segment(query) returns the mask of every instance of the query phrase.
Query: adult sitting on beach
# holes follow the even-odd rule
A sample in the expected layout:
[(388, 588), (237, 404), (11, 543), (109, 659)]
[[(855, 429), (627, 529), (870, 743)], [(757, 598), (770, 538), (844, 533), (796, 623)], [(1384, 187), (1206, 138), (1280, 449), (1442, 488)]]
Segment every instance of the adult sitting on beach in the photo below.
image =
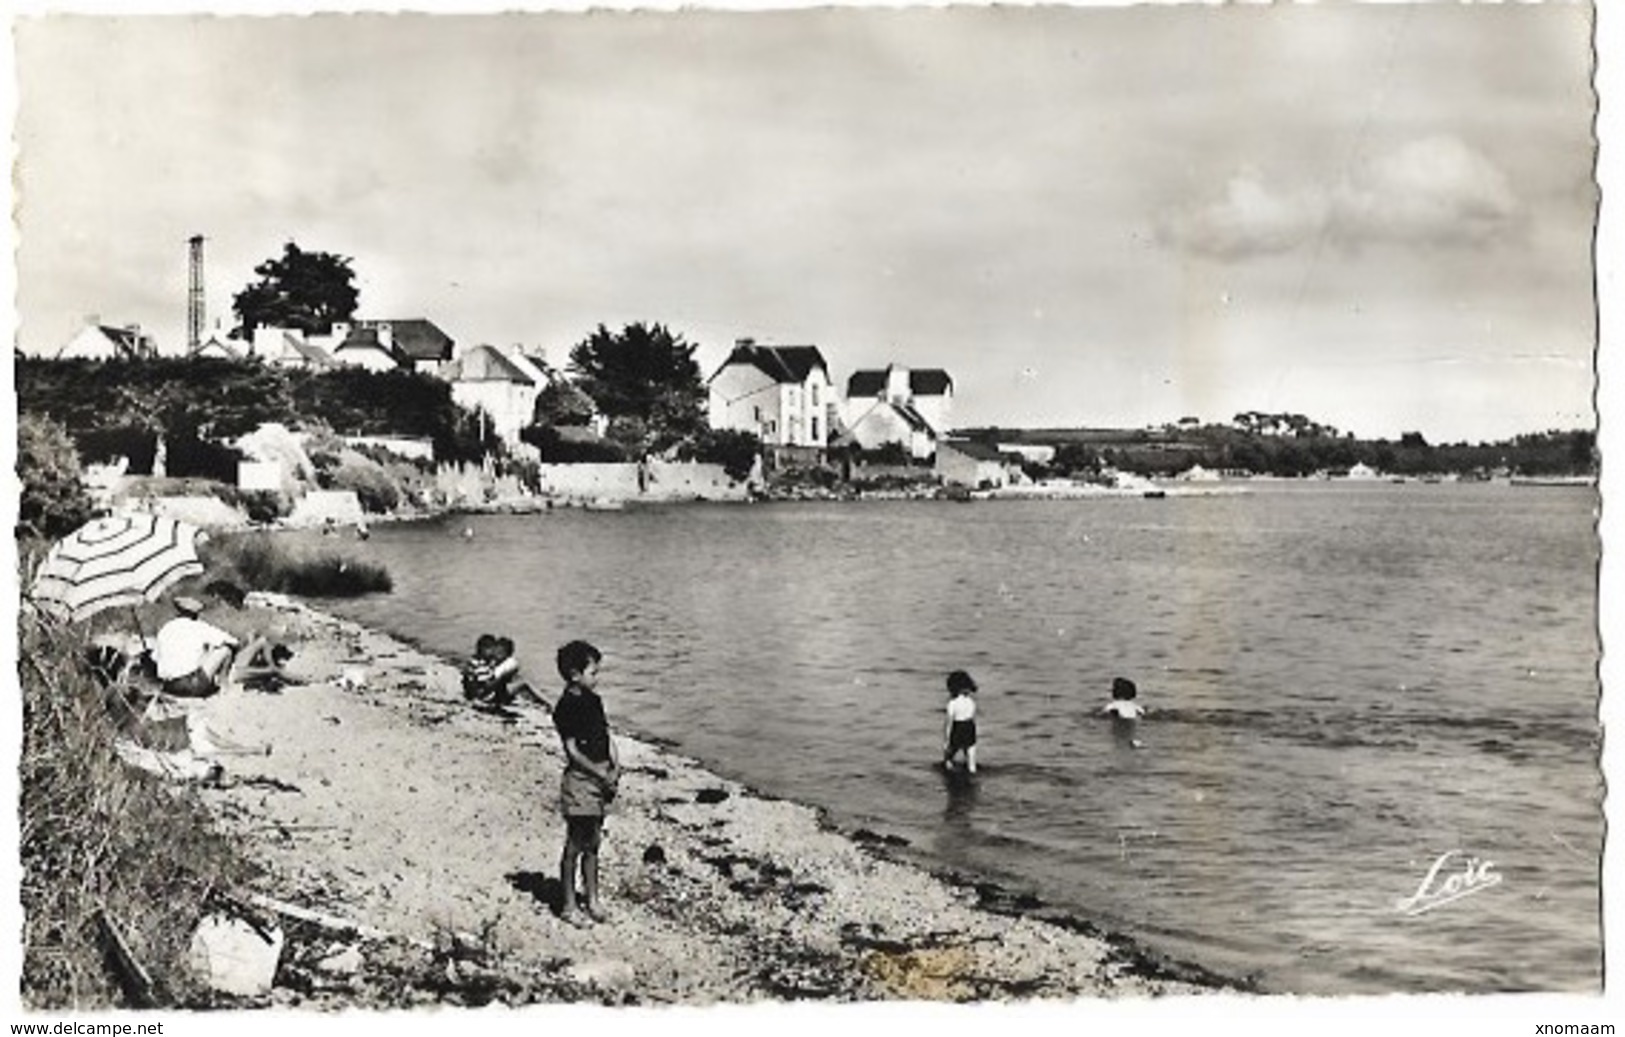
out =
[(231, 661), (239, 642), (233, 635), (200, 619), (203, 604), (191, 596), (178, 596), (173, 600), (178, 615), (164, 624), (155, 636), (153, 653), (156, 675), (165, 694), (182, 698), (201, 698), (210, 696), (220, 691), (220, 680)]

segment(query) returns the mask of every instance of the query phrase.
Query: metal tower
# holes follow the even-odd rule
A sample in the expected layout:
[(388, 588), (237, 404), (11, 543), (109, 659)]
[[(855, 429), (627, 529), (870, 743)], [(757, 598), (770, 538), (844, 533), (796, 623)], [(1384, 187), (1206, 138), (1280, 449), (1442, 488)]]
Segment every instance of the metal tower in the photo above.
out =
[(201, 344), (206, 318), (203, 264), (203, 235), (194, 235), (189, 240), (188, 339), (188, 354), (196, 352)]

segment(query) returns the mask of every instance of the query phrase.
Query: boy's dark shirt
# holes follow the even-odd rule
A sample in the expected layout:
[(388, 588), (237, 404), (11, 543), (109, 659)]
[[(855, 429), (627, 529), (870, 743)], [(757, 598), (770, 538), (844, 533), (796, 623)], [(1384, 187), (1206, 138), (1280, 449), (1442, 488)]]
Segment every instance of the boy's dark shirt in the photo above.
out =
[(607, 762), (610, 758), (608, 726), (602, 700), (595, 692), (576, 686), (560, 696), (552, 712), (553, 722), (563, 742), (575, 739), (584, 756), (595, 763)]

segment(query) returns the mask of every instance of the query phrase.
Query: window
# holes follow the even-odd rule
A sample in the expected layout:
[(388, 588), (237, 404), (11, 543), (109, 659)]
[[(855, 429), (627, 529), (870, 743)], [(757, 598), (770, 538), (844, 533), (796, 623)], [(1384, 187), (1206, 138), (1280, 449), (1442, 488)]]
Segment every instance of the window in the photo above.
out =
[[(815, 444), (819, 439), (819, 419), (815, 417), (810, 419), (810, 435), (811, 439)], [(816, 398), (814, 402), (816, 405)]]
[[(810, 387), (811, 401), (811, 405), (815, 407), (819, 405), (819, 398), (818, 385), (814, 382)], [(816, 437), (816, 430), (814, 434)], [(816, 420), (815, 425), (816, 428)]]
[(759, 423), (762, 419), (762, 415), (760, 406), (753, 407), (754, 413), (753, 421), (754, 420)]

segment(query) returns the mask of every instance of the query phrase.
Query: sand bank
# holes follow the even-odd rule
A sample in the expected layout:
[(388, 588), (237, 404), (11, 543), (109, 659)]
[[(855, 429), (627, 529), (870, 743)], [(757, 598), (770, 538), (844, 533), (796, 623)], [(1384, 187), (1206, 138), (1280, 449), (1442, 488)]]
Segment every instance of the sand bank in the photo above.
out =
[[(611, 921), (578, 931), (554, 916), (562, 825), (555, 805), (562, 756), (548, 716), (539, 708), (499, 717), (464, 704), (453, 665), (387, 636), (274, 595), (253, 595), (243, 620), (301, 645), (292, 671), (309, 683), (275, 694), (229, 691), (206, 705), (210, 724), (232, 740), (270, 743), (270, 755), (228, 757), (225, 788), (203, 790), (204, 798), (265, 868), (258, 892), (361, 925), (368, 939), (324, 925), (285, 922), (290, 937), (270, 1003), (325, 1007), (584, 1000), (643, 1004), (802, 999), (1000, 999), (1193, 994), (1213, 990), (1214, 977), (1153, 962), (1121, 939), (1006, 909), (990, 886), (959, 885), (887, 856), (883, 842), (850, 838), (830, 828), (813, 808), (756, 794), (658, 746), (617, 733), (626, 777), (606, 829), (601, 872)], [(550, 700), (555, 692), (548, 674), (529, 675)], [(615, 689), (602, 689), (614, 721)]]

